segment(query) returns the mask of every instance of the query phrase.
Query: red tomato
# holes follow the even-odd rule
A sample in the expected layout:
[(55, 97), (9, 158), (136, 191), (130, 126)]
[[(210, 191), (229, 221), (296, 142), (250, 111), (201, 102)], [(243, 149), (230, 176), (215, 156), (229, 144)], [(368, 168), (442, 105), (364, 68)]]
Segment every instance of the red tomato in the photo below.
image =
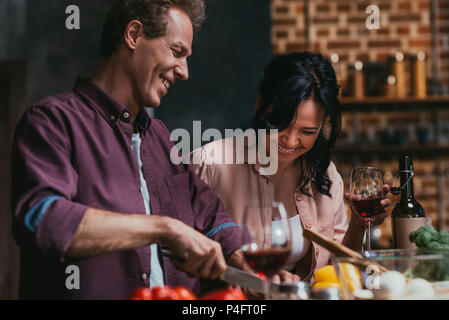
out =
[(228, 289), (221, 289), (213, 291), (201, 297), (201, 300), (248, 300), (240, 289), (226, 288)]
[(152, 300), (180, 300), (180, 297), (178, 293), (173, 289), (167, 286), (163, 286), (165, 287), (155, 287), (151, 289), (151, 295)]
[(258, 273), (258, 277), (264, 280), (265, 282), (267, 280), (266, 276), (262, 273)]
[(150, 300), (152, 299), (152, 295), (151, 290), (150, 288), (141, 287), (143, 288), (139, 288), (134, 291), (130, 298), (130, 300)]
[(173, 289), (179, 296), (179, 300), (196, 300), (197, 298), (193, 293), (193, 292), (188, 289), (184, 287), (178, 286), (180, 287), (176, 287)]

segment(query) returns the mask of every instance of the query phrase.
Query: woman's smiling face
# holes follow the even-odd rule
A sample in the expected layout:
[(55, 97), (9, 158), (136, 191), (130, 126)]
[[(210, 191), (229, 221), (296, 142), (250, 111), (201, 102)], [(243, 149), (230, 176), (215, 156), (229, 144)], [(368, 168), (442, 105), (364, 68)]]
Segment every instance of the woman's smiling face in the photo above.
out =
[(322, 128), (325, 116), (325, 109), (312, 96), (309, 99), (302, 101), (297, 110), (294, 119), (288, 128), (278, 133), (276, 137), (270, 135), (269, 139), (277, 140), (278, 150), (278, 162), (284, 165), (294, 161), (311, 150), (315, 143)]

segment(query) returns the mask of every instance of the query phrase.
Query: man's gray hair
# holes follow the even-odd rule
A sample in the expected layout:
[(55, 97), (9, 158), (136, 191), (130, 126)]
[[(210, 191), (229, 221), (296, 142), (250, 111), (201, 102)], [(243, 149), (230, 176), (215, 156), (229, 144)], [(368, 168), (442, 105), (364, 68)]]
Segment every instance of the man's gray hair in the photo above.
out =
[(204, 0), (120, 0), (108, 11), (102, 32), (100, 53), (102, 57), (107, 57), (113, 53), (122, 42), (124, 33), (128, 24), (133, 20), (137, 20), (142, 23), (144, 34), (149, 38), (155, 38), (160, 37), (166, 34), (168, 13), (169, 9), (175, 8), (183, 11), (189, 16), (194, 31), (198, 31), (206, 18)]

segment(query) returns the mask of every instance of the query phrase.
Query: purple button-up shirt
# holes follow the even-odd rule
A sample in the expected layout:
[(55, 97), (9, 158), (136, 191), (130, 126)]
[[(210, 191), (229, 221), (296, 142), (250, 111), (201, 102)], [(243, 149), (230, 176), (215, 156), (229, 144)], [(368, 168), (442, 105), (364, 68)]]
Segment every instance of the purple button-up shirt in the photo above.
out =
[[(59, 299), (126, 299), (136, 287), (149, 286), (150, 260), (150, 246), (82, 259), (68, 259), (65, 255), (88, 207), (123, 213), (145, 213), (144, 201), (140, 191), (141, 183), (138, 164), (132, 149), (132, 135), (134, 131), (140, 132), (142, 141), (140, 154), (151, 202), (151, 214), (166, 216), (180, 220), (190, 226), (220, 243), (226, 257), (240, 246), (240, 230), (226, 213), (218, 197), (195, 174), (188, 166), (172, 164), (169, 153), (174, 145), (170, 140), (170, 133), (161, 121), (149, 118), (144, 110), (139, 113), (133, 128), (126, 108), (88, 80), (79, 78), (73, 91), (47, 98), (28, 109), (18, 125), (14, 141), (12, 159), (12, 201), (14, 220), (13, 231), (16, 240), (21, 247), (20, 298)], [(163, 267), (165, 284), (171, 286), (184, 285), (199, 294), (199, 281), (176, 269), (165, 256), (161, 261)], [(67, 289), (66, 282), (74, 273), (66, 268), (71, 265), (78, 266), (80, 273), (80, 289)]]

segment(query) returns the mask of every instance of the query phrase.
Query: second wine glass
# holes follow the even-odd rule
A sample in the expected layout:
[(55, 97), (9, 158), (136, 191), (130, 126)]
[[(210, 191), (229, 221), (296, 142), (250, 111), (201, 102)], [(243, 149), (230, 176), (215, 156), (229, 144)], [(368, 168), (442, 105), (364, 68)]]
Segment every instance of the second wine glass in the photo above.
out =
[(265, 295), (268, 300), (270, 293), (269, 285), (273, 275), (281, 269), (286, 264), (291, 252), (291, 237), (287, 214), (285, 208), (282, 203), (275, 202), (267, 206), (256, 206), (250, 205), (246, 206), (241, 223), (242, 231), (242, 250), (248, 265), (256, 272), (261, 273), (266, 276), (265, 287)]
[(380, 168), (368, 167), (365, 168), (354, 168), (351, 173), (350, 184), (350, 204), (352, 211), (359, 215), (366, 222), (366, 251), (371, 251), (370, 233), (371, 231), (371, 218), (382, 211), (380, 203), (384, 198), (385, 196), (383, 188), (384, 185), (383, 178)]

